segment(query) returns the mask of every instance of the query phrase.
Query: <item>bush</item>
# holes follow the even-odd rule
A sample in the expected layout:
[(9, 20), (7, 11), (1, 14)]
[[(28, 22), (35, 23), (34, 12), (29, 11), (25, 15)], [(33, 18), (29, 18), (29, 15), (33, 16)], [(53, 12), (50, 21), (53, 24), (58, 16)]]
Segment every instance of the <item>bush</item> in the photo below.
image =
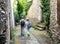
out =
[(50, 0), (41, 0), (41, 3), (43, 7), (41, 7), (42, 9), (42, 13), (43, 17), (42, 15), (43, 18), (43, 22), (47, 25), (45, 26), (49, 26), (50, 22)]
[(14, 8), (15, 21), (16, 22), (18, 22), (21, 18), (22, 16), (26, 16), (27, 15), (27, 11), (28, 11), (32, 3), (32, 1), (28, 2), (27, 1), (27, 0), (22, 1), (24, 0), (17, 0), (17, 4), (16, 5), (16, 0), (14, 0), (14, 4), (13, 2), (14, 6), (13, 8)]
[(16, 34), (16, 27), (14, 27), (11, 31), (12, 40), (14, 40), (14, 38)]

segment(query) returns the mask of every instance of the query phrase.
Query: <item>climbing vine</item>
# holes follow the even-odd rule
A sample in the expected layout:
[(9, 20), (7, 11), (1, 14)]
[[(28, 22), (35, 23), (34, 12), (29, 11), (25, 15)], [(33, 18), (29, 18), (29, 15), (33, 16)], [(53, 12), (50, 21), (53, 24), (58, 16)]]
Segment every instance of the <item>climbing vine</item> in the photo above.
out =
[(57, 38), (54, 38), (52, 37), (53, 33), (52, 35), (50, 28), (49, 30), (50, 20), (50, 0), (41, 0), (41, 5), (42, 3), (41, 9), (42, 7), (42, 13), (43, 21), (45, 24), (47, 28), (47, 32), (48, 32), (50, 37), (53, 41), (53, 44), (59, 44), (57, 42)]
[(41, 6), (42, 10), (42, 16), (43, 14), (42, 18), (43, 16), (43, 21), (46, 25), (47, 27), (50, 23), (50, 0), (41, 0), (42, 8)]
[(42, 10), (42, 14), (43, 20), (42, 20), (44, 24), (45, 22), (46, 28), (47, 26), (47, 31), (49, 34), (50, 38), (52, 38), (52, 36), (51, 32), (49, 28), (50, 22), (50, 0), (41, 0), (41, 4), (42, 4), (41, 8)]

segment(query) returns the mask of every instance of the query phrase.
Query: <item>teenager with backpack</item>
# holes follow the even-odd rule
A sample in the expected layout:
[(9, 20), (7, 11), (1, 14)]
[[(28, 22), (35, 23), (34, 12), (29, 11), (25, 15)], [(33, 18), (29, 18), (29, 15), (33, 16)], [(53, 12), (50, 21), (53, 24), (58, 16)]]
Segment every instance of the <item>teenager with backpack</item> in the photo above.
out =
[(24, 36), (23, 32), (24, 30), (25, 24), (25, 20), (23, 16), (22, 17), (21, 21), (20, 19), (21, 31), (21, 36)]

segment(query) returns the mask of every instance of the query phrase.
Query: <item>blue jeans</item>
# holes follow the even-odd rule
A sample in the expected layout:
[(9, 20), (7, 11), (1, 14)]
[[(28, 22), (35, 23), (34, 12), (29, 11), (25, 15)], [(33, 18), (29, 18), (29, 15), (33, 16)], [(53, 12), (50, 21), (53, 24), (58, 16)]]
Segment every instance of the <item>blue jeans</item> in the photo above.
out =
[(22, 25), (21, 28), (21, 36), (24, 36), (23, 31), (24, 31), (24, 27)]
[(26, 27), (28, 32), (29, 32), (30, 28), (28, 26)]
[(26, 27), (28, 32), (27, 35), (30, 36), (30, 31), (29, 33), (30, 28), (28, 26)]
[(27, 26), (27, 27), (28, 32), (30, 28)]

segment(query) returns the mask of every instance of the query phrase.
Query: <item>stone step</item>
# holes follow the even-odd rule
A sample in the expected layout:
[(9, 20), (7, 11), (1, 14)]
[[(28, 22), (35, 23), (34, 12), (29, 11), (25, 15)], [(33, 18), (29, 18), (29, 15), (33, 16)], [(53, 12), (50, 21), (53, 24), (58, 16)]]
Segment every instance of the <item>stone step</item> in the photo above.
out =
[(34, 28), (41, 31), (45, 29), (35, 26), (32, 28)]
[(45, 28), (46, 26), (45, 25), (37, 24), (36, 26), (41, 28)]
[(46, 27), (44, 23), (38, 23), (36, 26), (38, 27), (45, 28)]
[(41, 23), (39, 24), (38, 24), (32, 27), (39, 30), (41, 30), (39, 31), (45, 30), (46, 27), (45, 24)]

